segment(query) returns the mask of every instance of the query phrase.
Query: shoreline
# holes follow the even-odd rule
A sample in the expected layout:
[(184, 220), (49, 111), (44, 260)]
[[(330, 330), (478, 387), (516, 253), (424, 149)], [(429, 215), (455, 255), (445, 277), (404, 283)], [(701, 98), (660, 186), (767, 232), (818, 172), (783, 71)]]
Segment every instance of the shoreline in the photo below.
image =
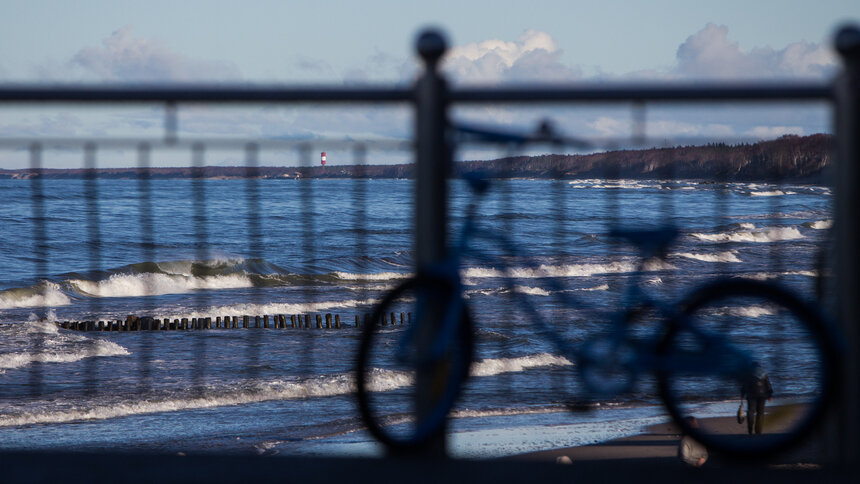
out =
[[(639, 434), (587, 445), (568, 447), (519, 454), (505, 458), (510, 460), (540, 462), (577, 463), (614, 461), (620, 464), (634, 462), (657, 462), (674, 465), (685, 466), (677, 457), (681, 436), (680, 430), (673, 421), (645, 426)], [(821, 468), (824, 455), (818, 442), (812, 436), (807, 442), (765, 463), (770, 468), (815, 469)], [(746, 424), (738, 424), (733, 417), (710, 417), (698, 419), (701, 423), (714, 427), (721, 433), (746, 433)], [(738, 463), (710, 451), (708, 459), (703, 467), (730, 467)]]

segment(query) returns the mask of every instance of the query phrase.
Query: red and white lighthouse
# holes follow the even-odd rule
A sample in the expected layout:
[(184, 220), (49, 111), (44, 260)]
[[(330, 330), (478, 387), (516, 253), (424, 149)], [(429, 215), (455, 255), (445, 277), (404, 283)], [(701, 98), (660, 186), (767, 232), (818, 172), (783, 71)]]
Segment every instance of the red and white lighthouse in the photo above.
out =
[(326, 165), (326, 152), (321, 152), (321, 165), (324, 166)]

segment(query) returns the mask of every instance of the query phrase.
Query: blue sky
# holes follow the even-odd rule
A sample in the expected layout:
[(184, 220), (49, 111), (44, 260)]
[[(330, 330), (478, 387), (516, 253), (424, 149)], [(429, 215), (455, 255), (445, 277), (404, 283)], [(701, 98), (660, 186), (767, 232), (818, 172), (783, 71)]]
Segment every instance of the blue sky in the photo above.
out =
[[(426, 2), (363, 0), (359, 2), (329, 1), (84, 1), (78, 2), (5, 0), (0, 7), (0, 82), (213, 82), (335, 84), (370, 82), (409, 84), (416, 73), (413, 45), (416, 32), (428, 25), (442, 27), (452, 46), (444, 67), (456, 84), (495, 85), (520, 82), (602, 82), (656, 80), (679, 81), (751, 79), (824, 80), (833, 77), (838, 62), (829, 45), (836, 28), (846, 22), (860, 22), (860, 2), (843, 0), (797, 1), (613, 1), (442, 1)], [(182, 111), (182, 134), (216, 136), (223, 132), (249, 137), (408, 137), (409, 113), (369, 109), (346, 113), (331, 109), (320, 111)], [(770, 137), (786, 133), (806, 134), (828, 130), (829, 115), (818, 106), (800, 109), (778, 107), (769, 111), (724, 107), (715, 111), (655, 109), (648, 116), (652, 136), (709, 136)], [(0, 113), (0, 135), (147, 135), (159, 129), (160, 114), (154, 109), (120, 109), (112, 113), (71, 110), (25, 110), (4, 108)], [(613, 108), (548, 113), (561, 117), (561, 125), (586, 136), (611, 136), (629, 133), (629, 113)], [(526, 125), (547, 113), (500, 107), (457, 113), (468, 118), (497, 124)], [(0, 158), (0, 167), (20, 163)]]

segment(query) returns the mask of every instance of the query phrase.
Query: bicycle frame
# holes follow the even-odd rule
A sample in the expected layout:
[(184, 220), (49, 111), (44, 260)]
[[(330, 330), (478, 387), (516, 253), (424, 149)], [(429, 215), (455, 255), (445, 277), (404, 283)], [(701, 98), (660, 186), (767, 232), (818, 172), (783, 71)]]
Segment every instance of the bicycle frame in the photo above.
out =
[[(674, 301), (670, 303), (653, 296), (643, 287), (641, 282), (646, 272), (646, 263), (659, 255), (642, 253), (636, 262), (636, 266), (623, 290), (621, 309), (614, 311), (599, 309), (568, 293), (552, 275), (547, 274), (546, 282), (564, 307), (576, 309), (599, 321), (607, 321), (611, 324), (607, 340), (611, 349), (617, 351), (629, 342), (629, 328), (637, 311), (654, 310), (665, 326), (673, 324), (678, 325), (706, 346), (719, 349), (719, 360), (696, 354), (669, 357), (658, 355), (656, 349), (665, 333), (656, 334), (653, 340), (644, 342), (648, 349), (633, 347), (634, 360), (627, 363), (632, 374), (622, 387), (603, 385), (583, 377), (588, 394), (599, 397), (615, 395), (629, 391), (644, 371), (653, 373), (681, 368), (685, 371), (708, 374), (732, 374), (741, 379), (753, 364), (752, 358), (732, 346), (726, 338), (716, 333), (704, 331), (681, 317)], [(424, 271), (420, 276), (447, 281), (452, 295), (451, 301), (446, 306), (443, 320), (427, 355), (419, 359), (419, 365), (426, 365), (441, 357), (455, 333), (465, 303), (462, 297), (463, 285), (460, 271), (464, 257), (500, 267), (506, 287), (516, 299), (519, 308), (530, 316), (542, 334), (546, 335), (558, 352), (571, 362), (577, 362), (582, 373), (588, 364), (598, 364), (589, 360), (587, 343), (577, 347), (560, 335), (527, 296), (516, 290), (510, 265), (503, 258), (495, 257), (472, 246), (473, 240), (484, 240), (499, 247), (505, 256), (525, 261), (526, 268), (540, 272), (540, 266), (528, 257), (521, 257), (513, 242), (503, 234), (493, 230), (479, 227), (476, 222), (476, 209), (483, 190), (475, 190), (474, 182), (470, 181), (474, 194), (467, 207), (460, 235), (445, 261)], [(405, 338), (410, 339), (414, 328), (408, 328)], [(714, 367), (717, 362), (731, 364)]]

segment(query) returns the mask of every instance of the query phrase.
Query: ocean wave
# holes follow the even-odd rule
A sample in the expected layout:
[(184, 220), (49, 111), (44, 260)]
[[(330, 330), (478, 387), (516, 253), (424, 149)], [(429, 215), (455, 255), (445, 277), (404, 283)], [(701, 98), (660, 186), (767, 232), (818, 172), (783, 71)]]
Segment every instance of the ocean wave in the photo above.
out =
[(262, 382), (249, 386), (216, 390), (202, 396), (185, 396), (161, 400), (141, 398), (88, 407), (80, 407), (59, 412), (48, 409), (0, 415), (0, 426), (15, 426), (31, 424), (61, 423), (85, 420), (101, 420), (138, 415), (219, 407), (255, 403), (273, 400), (285, 400), (331, 396), (351, 393), (355, 387), (350, 374), (337, 374), (312, 378), (304, 381), (278, 381)]
[(63, 292), (58, 284), (47, 281), (43, 281), (38, 284), (25, 288), (19, 288), (11, 289), (0, 292), (0, 310), (7, 309), (35, 307), (52, 307), (65, 306), (71, 304), (71, 299)]
[(554, 406), (550, 407), (524, 407), (512, 408), (490, 409), (466, 409), (454, 410), (451, 414), (451, 418), (477, 418), (507, 416), (558, 413), (568, 412), (567, 407), (561, 406)]
[(203, 290), (231, 289), (252, 287), (253, 283), (249, 277), (239, 274), (197, 277), (188, 275), (153, 273), (141, 274), (115, 274), (104, 280), (94, 281), (79, 279), (72, 279), (67, 282), (77, 291), (88, 296), (104, 298), (151, 296), (169, 294), (180, 294)]
[(809, 222), (802, 224), (807, 227), (818, 230), (824, 230), (832, 228), (833, 223), (832, 219), (826, 219), (824, 220), (820, 220), (813, 222)]
[(548, 296), (552, 293), (544, 289), (538, 287), (520, 286), (515, 286), (514, 289), (518, 293), (530, 295)]
[[(354, 393), (354, 380), (352, 373), (339, 373), (292, 381), (276, 380), (210, 390), (202, 396), (172, 396), (163, 400), (140, 397), (136, 399), (78, 407), (59, 412), (50, 408), (12, 413), (0, 414), (0, 427), (34, 424), (48, 424), (87, 420), (102, 420), (137, 415), (191, 410), (256, 403), (267, 401), (327, 397)], [(474, 376), (486, 376), (519, 371), (542, 366), (570, 365), (567, 359), (547, 354), (537, 354), (515, 358), (489, 359), (475, 363), (473, 370)], [(413, 384), (412, 372), (373, 369), (369, 381), (370, 391), (381, 392), (394, 390)]]
[(776, 196), (791, 195), (796, 194), (796, 192), (779, 190), (754, 191), (750, 191), (748, 196), (759, 197), (765, 197)]
[(338, 278), (344, 280), (371, 281), (386, 281), (394, 279), (399, 279), (408, 278), (413, 275), (409, 273), (383, 272), (379, 273), (353, 273), (337, 271), (332, 274)]
[[(632, 260), (606, 263), (598, 263), (551, 265), (542, 264), (537, 267), (519, 267), (511, 268), (508, 275), (502, 270), (494, 268), (471, 267), (464, 269), (461, 273), (463, 277), (472, 279), (487, 278), (502, 278), (508, 276), (522, 279), (552, 277), (587, 277), (600, 274), (626, 273), (636, 271), (636, 265)], [(645, 262), (643, 270), (650, 271), (671, 270), (675, 267), (664, 261), (657, 259), (652, 259)]]
[(774, 315), (778, 313), (777, 309), (773, 307), (758, 305), (750, 305), (752, 306), (738, 307), (722, 307), (714, 310), (714, 315), (753, 318), (757, 318), (764, 316)]
[(673, 254), (674, 256), (687, 258), (707, 262), (742, 262), (737, 255), (737, 251), (723, 251), (725, 252), (707, 253), (689, 253), (689, 252)]
[(474, 362), (471, 371), (471, 375), (479, 377), (492, 376), (507, 373), (521, 372), (532, 368), (554, 366), (569, 366), (573, 364), (566, 358), (546, 353), (537, 354), (518, 357), (487, 359), (481, 360)]
[(291, 303), (264, 303), (260, 304), (248, 303), (238, 303), (213, 307), (203, 310), (173, 315), (169, 318), (202, 318), (223, 315), (249, 315), (300, 314), (317, 312), (341, 308), (348, 308), (352, 309), (362, 307), (369, 308), (378, 303), (380, 299), (368, 298), (366, 299), (354, 299)]
[(587, 288), (577, 289), (575, 290), (578, 291), (608, 291), (609, 289), (609, 285), (607, 284), (603, 284), (596, 286)]
[(795, 276), (816, 277), (818, 276), (818, 272), (814, 270), (799, 270), (797, 271), (787, 271), (776, 273), (761, 272), (741, 274), (734, 275), (734, 277), (758, 280), (776, 279), (785, 276)]
[(16, 352), (0, 354), (0, 369), (14, 369), (23, 367), (37, 362), (42, 363), (70, 363), (93, 357), (103, 357), (129, 355), (127, 349), (115, 343), (99, 339), (92, 339), (77, 345), (77, 348), (50, 349), (50, 345), (40, 352)]
[(645, 182), (637, 180), (620, 179), (620, 180), (585, 179), (567, 182), (573, 188), (593, 188), (604, 189), (608, 188), (615, 189), (639, 189), (660, 188), (663, 184), (659, 182)]
[[(701, 233), (692, 233), (691, 236), (703, 241), (720, 243), (731, 242), (744, 242), (765, 243), (800, 239), (804, 237), (797, 228), (793, 227), (770, 227), (772, 228), (758, 229), (751, 228), (743, 231), (727, 232), (711, 234)], [(747, 224), (751, 226), (754, 224)]]

